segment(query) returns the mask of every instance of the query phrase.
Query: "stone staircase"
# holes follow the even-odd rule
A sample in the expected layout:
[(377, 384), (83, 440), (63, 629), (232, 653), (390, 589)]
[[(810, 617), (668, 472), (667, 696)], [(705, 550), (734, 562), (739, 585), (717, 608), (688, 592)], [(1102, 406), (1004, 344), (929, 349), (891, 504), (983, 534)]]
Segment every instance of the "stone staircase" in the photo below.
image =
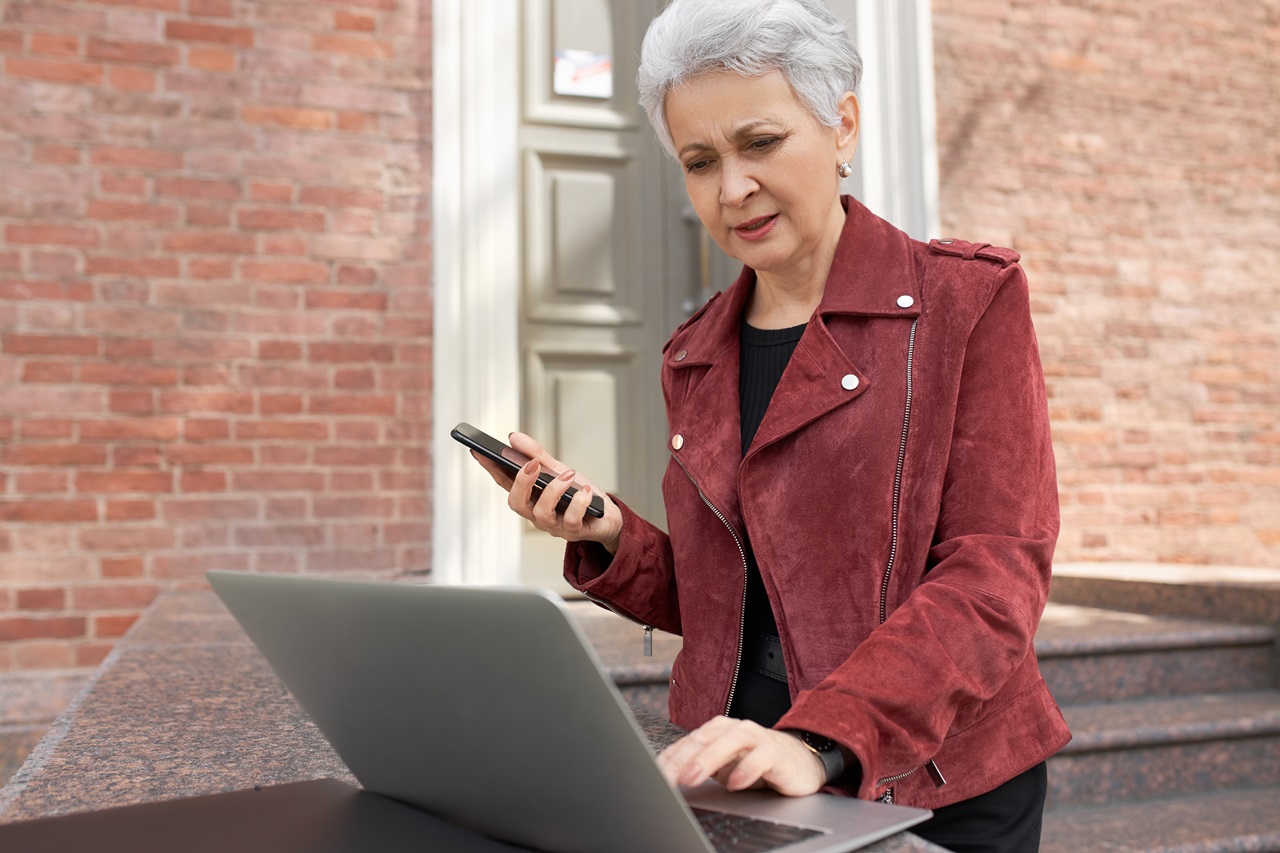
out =
[(1053, 604), (1048, 606), (1035, 644), (1046, 678), (1073, 731), (1073, 741), (1050, 762), (1049, 791), (1042, 849), (1044, 853), (1146, 851), (1280, 851), (1280, 693), (1274, 689), (1276, 632), (1271, 628)]

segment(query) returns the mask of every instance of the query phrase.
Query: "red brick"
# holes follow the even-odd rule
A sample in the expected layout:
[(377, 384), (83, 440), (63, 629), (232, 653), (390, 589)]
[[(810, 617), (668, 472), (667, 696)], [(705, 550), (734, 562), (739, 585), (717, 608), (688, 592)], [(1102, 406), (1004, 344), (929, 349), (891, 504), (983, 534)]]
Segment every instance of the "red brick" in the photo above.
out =
[(178, 380), (177, 368), (128, 364), (108, 363), (86, 363), (81, 370), (81, 381), (87, 383), (126, 385), (168, 386), (175, 385)]
[(85, 272), (90, 275), (101, 274), (114, 274), (150, 278), (177, 278), (180, 274), (180, 266), (177, 259), (168, 257), (134, 257), (93, 255), (86, 258), (85, 265)]
[(71, 61), (15, 58), (11, 57), (5, 60), (5, 70), (8, 76), (15, 78), (25, 78), (60, 84), (90, 86), (100, 85), (104, 78), (104, 68), (101, 64)]
[(317, 465), (326, 466), (390, 466), (396, 464), (396, 449), (389, 447), (320, 447), (315, 450), (315, 461)]
[(219, 419), (199, 419), (191, 418), (185, 421), (183, 436), (189, 441), (203, 441), (225, 439), (230, 436), (230, 425), (228, 421)]
[(303, 396), (295, 394), (259, 394), (259, 412), (263, 415), (279, 415), (300, 414), (304, 411)]
[(384, 395), (351, 394), (341, 395), (311, 396), (308, 401), (308, 411), (312, 414), (344, 415), (349, 414), (372, 416), (379, 415), (396, 415), (397, 401), (396, 396)]
[(106, 464), (106, 448), (81, 445), (27, 445), (10, 446), (4, 449), (4, 461), (8, 465), (96, 466)]
[(190, 259), (186, 261), (188, 277), (195, 280), (231, 279), (234, 275), (234, 262), (229, 259)]
[(385, 206), (385, 199), (383, 194), (375, 190), (353, 189), (338, 187), (308, 186), (301, 189), (298, 200), (300, 204), (330, 207), (353, 207), (380, 210)]
[(0, 281), (0, 299), (29, 299), (79, 301), (88, 301), (94, 298), (92, 285), (85, 282), (74, 282)]
[(116, 146), (99, 146), (91, 152), (90, 162), (96, 166), (112, 166), (128, 168), (136, 168), (160, 171), (181, 169), (183, 165), (183, 156), (179, 151), (163, 149)]
[(0, 617), (0, 642), (40, 639), (70, 639), (86, 636), (86, 622), (85, 617), (59, 616), (57, 617)]
[(379, 126), (379, 117), (373, 114), (358, 112), (338, 112), (337, 117), (337, 128), (343, 131), (357, 133), (376, 131)]
[(322, 492), (325, 488), (325, 475), (319, 472), (289, 471), (236, 471), (233, 477), (233, 488), (237, 491), (260, 492), (274, 492), (295, 491)]
[(100, 562), (100, 570), (103, 578), (135, 578), (143, 576), (145, 572), (145, 564), (143, 558), (132, 557), (128, 558), (103, 558)]
[(188, 445), (171, 445), (166, 452), (171, 463), (175, 465), (248, 465), (254, 463), (254, 452), (252, 448), (242, 445)]
[(145, 468), (160, 469), (164, 458), (161, 445), (153, 444), (126, 444), (122, 443), (115, 445), (112, 449), (112, 458), (114, 465), (117, 469), (128, 468)]
[(14, 487), (17, 494), (42, 493), (63, 493), (68, 491), (69, 485), (69, 477), (67, 472), (61, 471), (30, 471), (14, 474)]
[(254, 249), (254, 241), (251, 236), (234, 233), (206, 231), (171, 232), (164, 237), (163, 245), (166, 250), (176, 252), (228, 254), (252, 254)]
[(124, 91), (148, 93), (157, 91), (157, 77), (156, 72), (146, 69), (127, 67), (116, 67), (110, 69), (108, 73), (108, 84), (113, 88)]
[(0, 501), (0, 520), (16, 522), (62, 522), (97, 521), (98, 517), (97, 503), (92, 500), (36, 500), (24, 499)]
[(188, 49), (187, 60), (189, 67), (205, 71), (230, 73), (236, 71), (237, 67), (236, 53), (232, 51), (218, 48), (197, 48), (193, 47)]
[(9, 224), (5, 230), (5, 237), (9, 242), (17, 244), (48, 245), (60, 245), (87, 248), (99, 245), (101, 239), (98, 228), (56, 224)]
[(52, 55), (75, 56), (80, 54), (80, 41), (78, 36), (37, 33), (31, 34), (30, 45), (31, 52)]
[(140, 583), (129, 584), (107, 584), (80, 586), (71, 588), (71, 609), (82, 611), (117, 610), (136, 610), (144, 608), (151, 604), (159, 592), (159, 588), (156, 584)]
[(106, 502), (105, 515), (107, 521), (145, 521), (154, 519), (156, 515), (156, 508), (154, 502), (150, 500), (110, 500)]
[(92, 620), (92, 634), (95, 638), (104, 639), (114, 639), (123, 637), (132, 626), (140, 617), (140, 612), (120, 615), (93, 615)]
[(253, 394), (248, 392), (217, 390), (219, 391), (163, 391), (160, 396), (160, 407), (162, 411), (175, 413), (206, 412), (249, 413), (253, 411)]
[(225, 553), (200, 554), (192, 553), (159, 556), (154, 561), (154, 572), (156, 577), (169, 579), (192, 578), (203, 578), (206, 572), (213, 570), (245, 571), (250, 568), (249, 556), (241, 552)]
[(67, 594), (65, 588), (41, 588), (39, 589), (20, 589), (16, 591), (16, 608), (20, 610), (61, 610), (66, 609)]
[(322, 441), (329, 440), (329, 425), (323, 421), (303, 420), (298, 421), (278, 420), (242, 421), (235, 426), (235, 437), (242, 441), (269, 440)]
[(376, 28), (376, 21), (372, 16), (355, 14), (337, 9), (334, 13), (334, 29), (367, 32), (373, 32)]
[(147, 191), (147, 177), (143, 175), (123, 173), (98, 172), (98, 183), (100, 191), (105, 194), (137, 196), (145, 195)]
[(389, 344), (333, 343), (310, 343), (308, 347), (308, 353), (311, 360), (318, 362), (388, 362), (394, 360), (394, 347)]
[(293, 341), (259, 341), (258, 346), (258, 358), (265, 360), (296, 360), (302, 357), (302, 345)]
[(212, 17), (232, 17), (235, 12), (231, 0), (187, 0), (187, 12), (193, 16)]
[(97, 667), (102, 664), (113, 648), (111, 643), (77, 643), (72, 647), (73, 657), (71, 665), (77, 667)]
[(158, 65), (176, 65), (180, 60), (180, 53), (177, 47), (166, 44), (117, 41), (98, 38), (91, 38), (88, 43), (87, 54), (89, 58), (112, 62)]
[(383, 293), (360, 291), (336, 291), (308, 290), (306, 296), (306, 307), (314, 309), (361, 310), (386, 311), (387, 306), (387, 296)]
[(280, 230), (323, 231), (325, 226), (325, 218), (322, 213), (275, 208), (241, 208), (237, 214), (237, 224), (241, 229), (271, 231)]
[(137, 338), (108, 338), (104, 343), (104, 356), (111, 359), (145, 359), (149, 360), (152, 356), (154, 343), (151, 339)]
[(394, 47), (390, 43), (369, 37), (319, 33), (312, 36), (312, 45), (314, 50), (341, 54), (368, 59), (392, 59), (395, 55)]
[(109, 397), (109, 408), (111, 412), (135, 415), (153, 414), (155, 409), (153, 393), (149, 391), (129, 391), (111, 390)]
[(210, 205), (188, 204), (185, 225), (196, 227), (229, 228), (231, 224), (231, 208), (224, 205)]
[(103, 527), (84, 529), (79, 535), (81, 547), (91, 552), (120, 551), (150, 551), (171, 548), (174, 543), (174, 532), (170, 526), (152, 527), (130, 527), (118, 524)]
[(183, 471), (180, 476), (179, 483), (179, 490), (184, 493), (202, 493), (226, 491), (227, 485), (227, 478), (225, 473), (221, 472), (199, 471)]
[(105, 493), (132, 493), (143, 492), (158, 493), (171, 492), (173, 476), (168, 472), (134, 471), (112, 471), (110, 472), (82, 472), (76, 475), (76, 488), (82, 494)]
[(291, 184), (280, 184), (264, 182), (255, 182), (250, 185), (250, 198), (257, 202), (269, 202), (289, 204), (293, 202), (294, 189)]
[(109, 420), (83, 421), (80, 425), (80, 434), (83, 441), (118, 441), (141, 440), (172, 441), (178, 437), (180, 426), (179, 419), (171, 417), (137, 418), (124, 418), (119, 417)]
[(301, 130), (328, 130), (334, 126), (334, 114), (330, 111), (309, 108), (247, 105), (241, 108), (241, 120), (250, 124), (262, 124)]
[(165, 38), (181, 41), (190, 41), (222, 44), (245, 48), (254, 46), (255, 41), (254, 30), (244, 27), (229, 27), (191, 22), (168, 20), (165, 27)]
[(26, 362), (22, 367), (22, 381), (28, 383), (68, 383), (74, 381), (77, 366), (73, 363), (67, 362)]
[[(73, 435), (76, 423), (75, 421), (64, 419), (50, 419), (28, 418), (22, 421), (21, 433), (23, 438), (69, 438)], [(11, 438), (11, 430), (0, 428), (0, 437)], [(9, 422), (0, 422), (1, 428)]]
[(241, 272), (245, 280), (289, 284), (327, 284), (330, 277), (330, 267), (327, 263), (309, 262), (287, 262), (251, 261), (247, 260), (241, 263)]
[(186, 522), (191, 521), (255, 519), (259, 517), (259, 503), (255, 500), (231, 498), (208, 499), (177, 498), (164, 501), (162, 508), (164, 518), (169, 521)]
[(157, 196), (166, 197), (194, 198), (208, 200), (236, 201), (240, 199), (242, 194), (241, 187), (238, 181), (188, 178), (182, 177), (158, 177), (155, 181), (155, 192)]
[(345, 286), (372, 286), (378, 282), (378, 268), (372, 267), (341, 265), (338, 270), (337, 284)]

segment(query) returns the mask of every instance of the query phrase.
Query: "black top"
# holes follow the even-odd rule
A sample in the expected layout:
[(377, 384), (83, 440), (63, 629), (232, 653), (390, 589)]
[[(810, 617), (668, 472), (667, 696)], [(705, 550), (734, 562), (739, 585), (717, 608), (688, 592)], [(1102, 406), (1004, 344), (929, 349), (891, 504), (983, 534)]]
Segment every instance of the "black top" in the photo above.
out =
[[(751, 720), (770, 728), (790, 707), (790, 697), (785, 678), (781, 648), (777, 643), (778, 629), (750, 543), (750, 531), (745, 531), (744, 549), (748, 564), (743, 643), (743, 659), (730, 711), (732, 716)], [(775, 330), (754, 328), (743, 321), (740, 332), (740, 410), (742, 455), (745, 456), (764, 417), (773, 393), (805, 329), (804, 325)]]

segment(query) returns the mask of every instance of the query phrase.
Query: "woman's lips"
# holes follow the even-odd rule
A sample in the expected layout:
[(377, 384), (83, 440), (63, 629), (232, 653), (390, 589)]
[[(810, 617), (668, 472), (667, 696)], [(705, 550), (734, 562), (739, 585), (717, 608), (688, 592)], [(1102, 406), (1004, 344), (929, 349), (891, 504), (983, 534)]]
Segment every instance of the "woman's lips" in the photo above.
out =
[(778, 214), (760, 217), (734, 227), (733, 231), (741, 238), (745, 240), (758, 240), (769, 234), (773, 229), (776, 223)]

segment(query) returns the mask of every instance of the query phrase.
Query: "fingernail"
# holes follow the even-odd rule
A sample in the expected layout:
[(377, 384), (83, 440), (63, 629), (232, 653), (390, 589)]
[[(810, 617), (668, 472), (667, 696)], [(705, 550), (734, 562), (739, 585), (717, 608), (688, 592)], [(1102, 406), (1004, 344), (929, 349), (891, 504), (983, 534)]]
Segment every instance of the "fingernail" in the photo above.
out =
[(523, 472), (527, 474), (534, 474), (538, 469), (539, 465), (538, 460), (534, 459), (527, 462), (523, 468)]
[(559, 475), (559, 479), (566, 482), (571, 482), (576, 475), (576, 471), (573, 469), (569, 469)]

